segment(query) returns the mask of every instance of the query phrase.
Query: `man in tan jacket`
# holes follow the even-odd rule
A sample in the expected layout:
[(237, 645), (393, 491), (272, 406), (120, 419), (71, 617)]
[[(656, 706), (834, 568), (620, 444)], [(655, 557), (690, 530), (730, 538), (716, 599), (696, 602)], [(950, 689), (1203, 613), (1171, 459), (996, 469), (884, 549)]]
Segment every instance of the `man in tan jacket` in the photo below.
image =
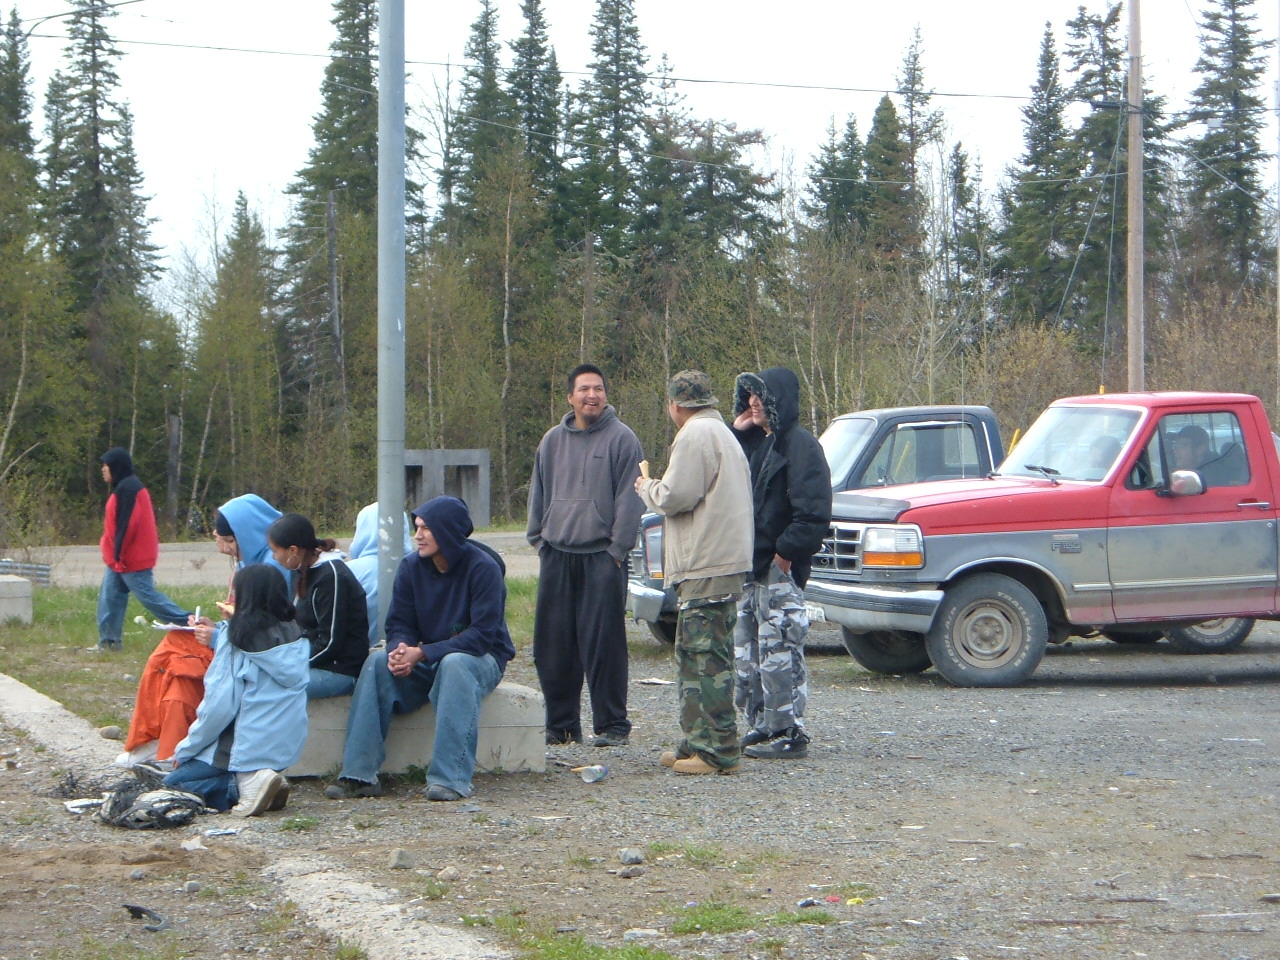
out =
[(664, 515), (664, 572), (678, 595), (678, 614), (675, 644), (681, 700), (681, 725), (684, 737), (677, 750), (663, 753), (660, 762), (682, 774), (732, 773), (739, 768), (740, 752), (734, 704), (733, 629), (737, 613), (737, 602), (753, 557), (753, 511), (749, 467), (740, 445), (717, 410), (709, 378), (700, 371), (686, 370), (675, 375), (667, 385), (668, 413), (678, 429), (662, 479), (637, 478), (635, 488), (647, 507)]

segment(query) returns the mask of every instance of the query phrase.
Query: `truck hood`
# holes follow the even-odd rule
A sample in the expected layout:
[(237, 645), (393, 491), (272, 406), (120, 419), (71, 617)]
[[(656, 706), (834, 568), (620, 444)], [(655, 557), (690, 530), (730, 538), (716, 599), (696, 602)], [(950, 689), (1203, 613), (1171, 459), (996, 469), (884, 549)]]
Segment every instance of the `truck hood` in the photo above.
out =
[(960, 530), (1015, 527), (1021, 523), (1031, 527), (1053, 527), (1069, 521), (1074, 527), (1095, 520), (1105, 525), (1111, 488), (1106, 484), (1066, 481), (1056, 484), (1046, 479), (996, 477), (977, 480), (952, 480), (896, 486), (881, 496), (865, 491), (838, 493), (833, 496), (833, 521), (916, 523), (927, 534), (943, 534)]

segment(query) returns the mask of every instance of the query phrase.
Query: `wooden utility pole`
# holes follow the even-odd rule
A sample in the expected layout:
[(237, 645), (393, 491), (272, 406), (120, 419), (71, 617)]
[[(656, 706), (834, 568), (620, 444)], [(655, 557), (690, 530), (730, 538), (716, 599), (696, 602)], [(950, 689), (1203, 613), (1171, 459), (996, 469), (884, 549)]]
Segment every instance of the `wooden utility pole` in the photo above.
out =
[(1127, 153), (1128, 157), (1127, 196), (1128, 241), (1127, 258), (1127, 389), (1132, 392), (1145, 390), (1144, 242), (1142, 67), (1141, 63), (1140, 14), (1139, 0), (1129, 0), (1128, 79), (1127, 111), (1128, 117)]

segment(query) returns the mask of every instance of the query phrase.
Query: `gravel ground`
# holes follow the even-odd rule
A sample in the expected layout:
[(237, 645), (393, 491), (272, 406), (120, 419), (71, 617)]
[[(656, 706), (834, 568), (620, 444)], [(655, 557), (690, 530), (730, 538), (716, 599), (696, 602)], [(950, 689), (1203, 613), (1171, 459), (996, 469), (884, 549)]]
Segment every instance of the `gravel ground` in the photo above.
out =
[[(32, 712), (3, 687), (0, 788), (1, 957), (334, 957), (341, 940), (377, 957), (510, 957), (517, 949), (498, 927), (514, 917), (537, 929), (576, 934), (607, 949), (631, 940), (680, 957), (917, 958), (1280, 958), (1280, 866), (1277, 861), (1280, 629), (1266, 624), (1235, 656), (1183, 657), (1166, 650), (1081, 641), (1051, 652), (1029, 685), (1013, 690), (956, 690), (931, 673), (907, 678), (870, 678), (841, 653), (814, 654), (809, 715), (814, 742), (808, 761), (749, 762), (738, 776), (680, 778), (655, 762), (676, 736), (674, 688), (640, 681), (671, 676), (663, 654), (633, 661), (631, 705), (636, 726), (630, 747), (554, 747), (546, 775), (481, 776), (468, 803), (429, 804), (406, 782), (379, 799), (336, 802), (322, 798), (323, 781), (299, 781), (286, 811), (246, 821), (211, 815), (187, 830), (131, 833), (70, 815), (49, 790), (69, 770), (91, 779), (117, 748), (53, 712)], [(675, 932), (691, 905), (726, 904), (743, 912), (747, 928), (731, 932)], [(147, 933), (119, 905), (145, 904), (170, 920), (171, 930)], [(588, 762), (606, 762), (610, 776), (587, 785), (567, 768)], [(625, 847), (644, 853), (639, 870), (626, 871), (618, 854)], [(528, 660), (520, 659), (508, 678), (536, 686)], [(185, 851), (180, 844), (198, 835), (207, 850)], [(204, 829), (238, 828), (236, 835), (206, 837)]]

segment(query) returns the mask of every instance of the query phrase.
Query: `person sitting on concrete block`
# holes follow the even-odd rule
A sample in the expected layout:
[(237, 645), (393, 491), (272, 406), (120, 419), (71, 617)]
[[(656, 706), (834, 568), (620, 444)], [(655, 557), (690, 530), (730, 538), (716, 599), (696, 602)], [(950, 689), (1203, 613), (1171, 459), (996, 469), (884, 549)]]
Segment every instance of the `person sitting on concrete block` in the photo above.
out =
[(387, 649), (373, 651), (366, 660), (352, 696), (340, 780), (324, 791), (331, 800), (381, 795), (378, 773), (385, 759), (387, 738), (393, 713), (411, 713), (430, 702), (436, 711), (435, 739), (427, 774), (427, 799), (451, 802), (472, 794), (481, 702), (495, 689), (515, 652), (505, 620), (506, 589), (501, 567), (485, 549), (468, 539), (474, 528), (465, 502), (442, 495), (413, 510), (415, 551), (400, 561), (386, 620)]

